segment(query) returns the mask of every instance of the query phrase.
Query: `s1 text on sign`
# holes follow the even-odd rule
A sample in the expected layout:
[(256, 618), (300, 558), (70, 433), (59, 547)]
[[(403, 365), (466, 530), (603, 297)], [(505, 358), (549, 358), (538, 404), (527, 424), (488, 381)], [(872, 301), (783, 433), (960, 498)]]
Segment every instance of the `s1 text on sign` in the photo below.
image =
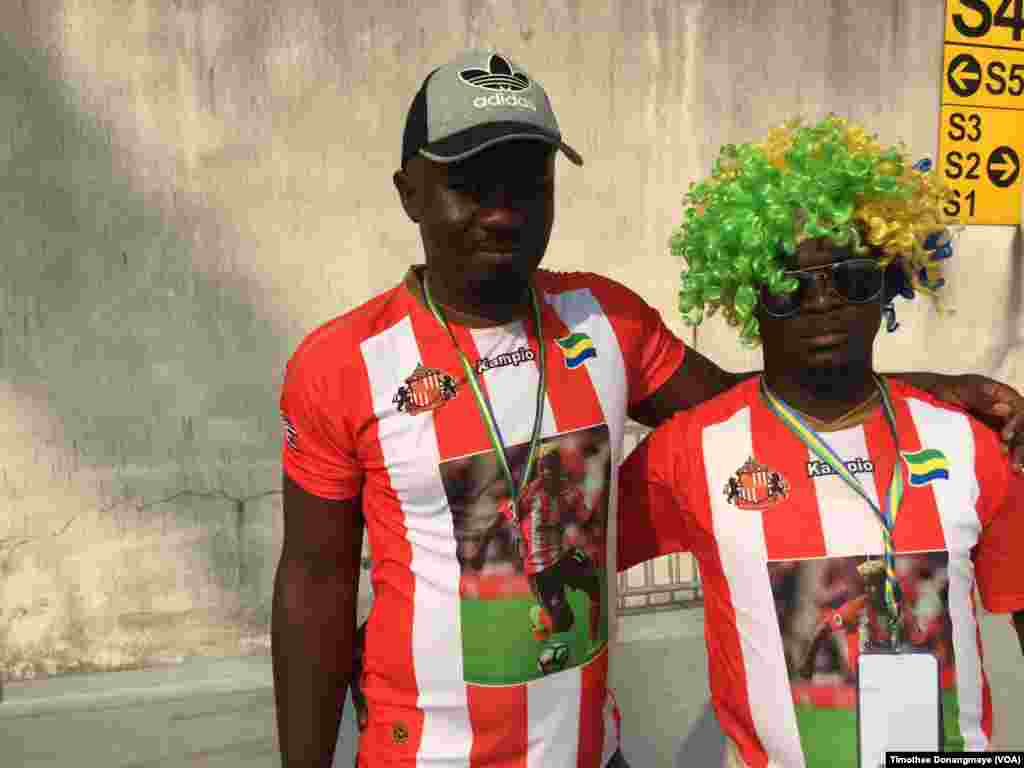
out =
[(1024, 117), (1017, 111), (968, 106), (946, 105), (941, 109), (939, 145), (939, 171), (944, 182), (953, 189), (956, 197), (948, 203), (944, 212), (964, 224), (985, 224), (1012, 225), (1020, 222), (1021, 159), (1021, 130)]
[(944, 41), (958, 44), (1000, 46), (1024, 50), (1024, 0), (946, 0), (946, 19)]

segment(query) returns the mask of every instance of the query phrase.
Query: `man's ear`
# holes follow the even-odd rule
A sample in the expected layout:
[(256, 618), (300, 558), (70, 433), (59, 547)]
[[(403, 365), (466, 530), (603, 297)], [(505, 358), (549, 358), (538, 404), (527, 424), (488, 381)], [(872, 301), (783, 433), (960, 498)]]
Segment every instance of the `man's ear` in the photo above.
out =
[(415, 223), (419, 223), (422, 214), (423, 194), (422, 173), (417, 173), (411, 162), (407, 167), (396, 171), (393, 176), (393, 183), (399, 195), (401, 203), (408, 217)]

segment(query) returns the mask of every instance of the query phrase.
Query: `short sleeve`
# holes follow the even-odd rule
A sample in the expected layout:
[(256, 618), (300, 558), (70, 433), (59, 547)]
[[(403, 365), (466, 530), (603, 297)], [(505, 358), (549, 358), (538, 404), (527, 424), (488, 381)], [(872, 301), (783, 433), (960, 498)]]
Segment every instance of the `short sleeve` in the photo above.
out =
[(626, 368), (628, 387), (628, 406), (632, 407), (657, 391), (681, 365), (686, 349), (685, 344), (664, 323), (659, 312), (631, 290), (616, 282), (596, 276), (595, 292), (612, 324), (621, 348)]
[(680, 412), (648, 435), (634, 450), (620, 468), (618, 492), (618, 570), (622, 571), (658, 556), (690, 550), (692, 546), (689, 520), (690, 512), (686, 491), (691, 481), (686, 446), (686, 429), (689, 419), (687, 412)]
[(1024, 551), (1024, 476), (1010, 471), (1008, 458), (1000, 452), (996, 442), (997, 438), (984, 427), (975, 426), (978, 461), (978, 473), (981, 486), (982, 531), (974, 552), (974, 562), (977, 585), (985, 608), (994, 613), (1006, 613), (1024, 610), (1024, 568), (1019, 567)]
[[(357, 458), (355, 441), (350, 427), (351, 417), (344, 409), (356, 398), (346, 398), (337, 390), (341, 383), (329, 386), (329, 370), (301, 346), (287, 364), (280, 400), (280, 408), (283, 428), (282, 453), (283, 470), (294, 482), (313, 495), (331, 500), (347, 500), (360, 494), (363, 477), (362, 468)], [(344, 377), (336, 371), (333, 379), (339, 383)]]

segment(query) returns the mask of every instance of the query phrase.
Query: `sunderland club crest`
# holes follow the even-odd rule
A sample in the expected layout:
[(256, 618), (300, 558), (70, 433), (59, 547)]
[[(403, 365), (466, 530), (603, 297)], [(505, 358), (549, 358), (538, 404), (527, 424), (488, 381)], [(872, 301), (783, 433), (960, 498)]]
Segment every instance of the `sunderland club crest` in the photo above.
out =
[(392, 400), (399, 410), (414, 415), (438, 408), (456, 395), (456, 382), (452, 376), (438, 369), (426, 368), (420, 363), (412, 374), (405, 381), (405, 385), (400, 387)]
[(790, 485), (781, 474), (767, 466), (756, 462), (751, 456), (728, 481), (723, 489), (727, 502), (741, 509), (758, 510), (766, 509), (788, 496)]

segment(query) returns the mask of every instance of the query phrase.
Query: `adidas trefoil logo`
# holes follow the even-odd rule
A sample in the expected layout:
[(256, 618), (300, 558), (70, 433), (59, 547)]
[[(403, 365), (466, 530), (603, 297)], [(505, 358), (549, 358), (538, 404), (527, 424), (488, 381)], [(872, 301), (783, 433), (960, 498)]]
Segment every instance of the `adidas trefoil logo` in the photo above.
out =
[(497, 54), (492, 54), (488, 63), (488, 69), (468, 68), (461, 71), (458, 76), (465, 84), (492, 92), (486, 96), (478, 96), (473, 99), (473, 106), (479, 109), (494, 107), (512, 107), (537, 111), (536, 105), (530, 100), (518, 95), (518, 92), (527, 91), (532, 85), (526, 74), (514, 72), (508, 61)]
[(492, 54), (488, 63), (488, 70), (473, 68), (464, 69), (458, 74), (461, 80), (470, 85), (492, 91), (522, 91), (528, 89), (531, 84), (526, 74), (514, 72), (508, 61), (498, 54)]

